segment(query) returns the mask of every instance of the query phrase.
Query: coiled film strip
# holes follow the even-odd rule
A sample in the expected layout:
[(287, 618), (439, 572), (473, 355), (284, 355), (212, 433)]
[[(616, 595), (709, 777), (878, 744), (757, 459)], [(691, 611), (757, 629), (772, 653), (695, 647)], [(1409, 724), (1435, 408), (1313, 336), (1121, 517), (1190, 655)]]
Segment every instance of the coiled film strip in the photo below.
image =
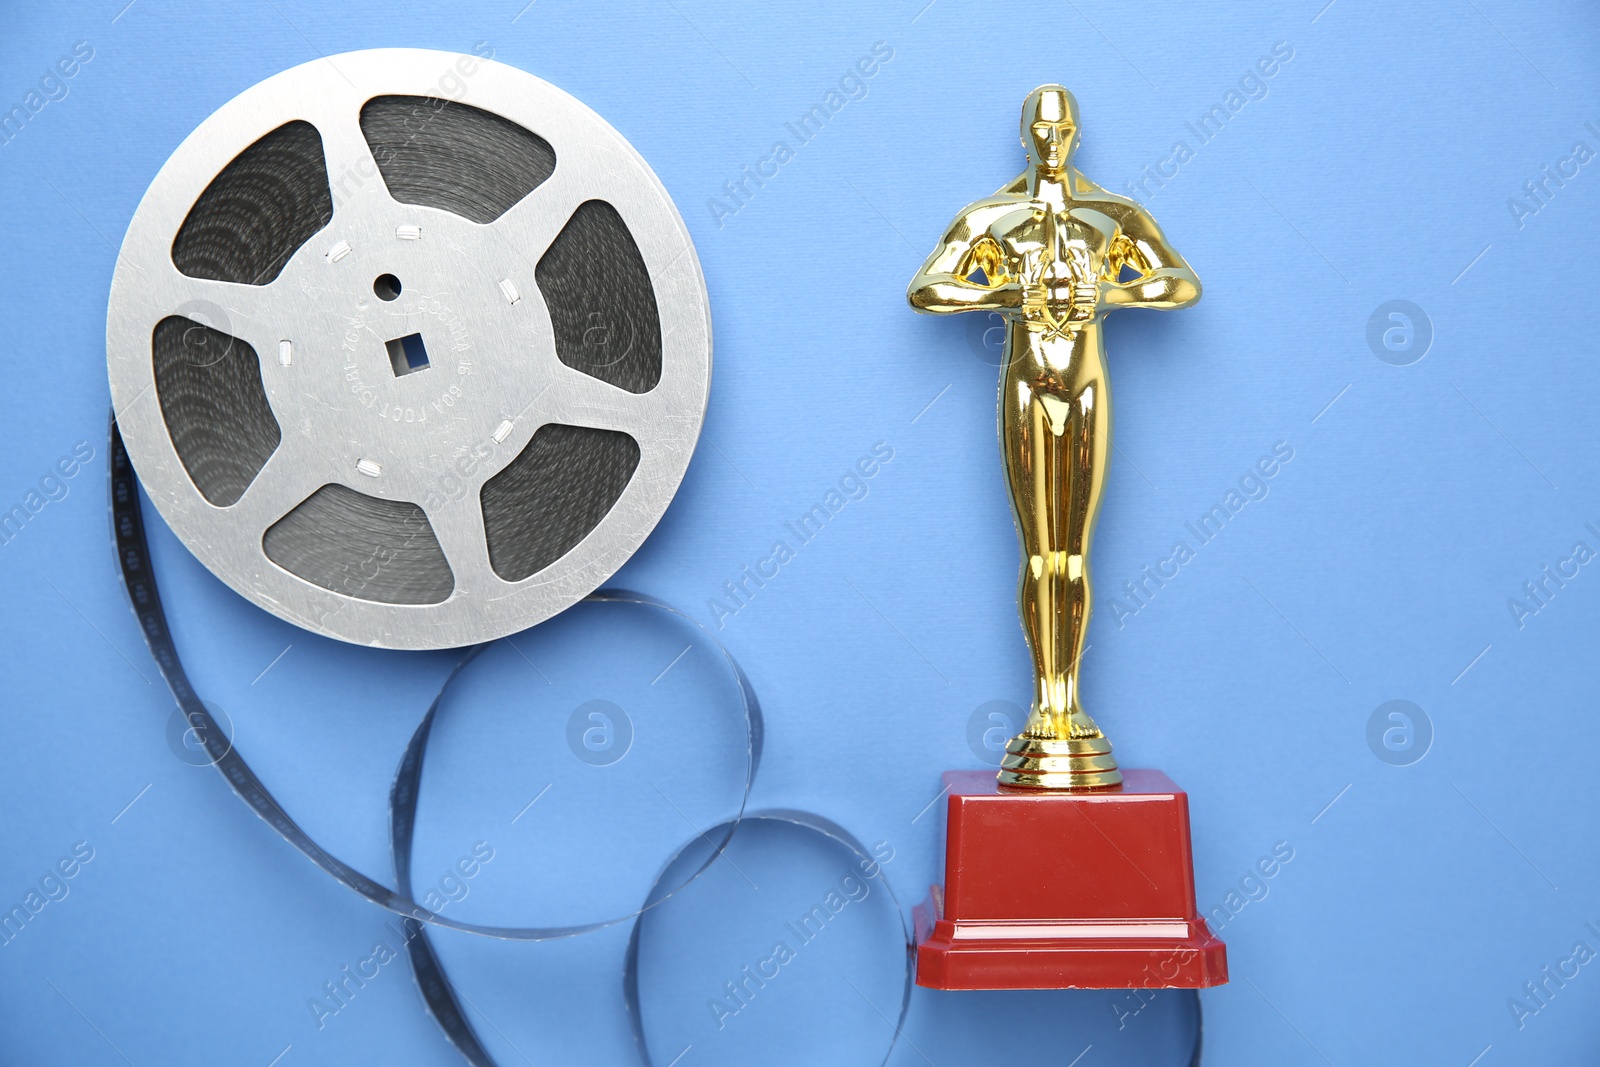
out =
[[(235, 795), (290, 845), (335, 880), (372, 903), (401, 917), (412, 972), (427, 1008), (448, 1039), (473, 1067), (496, 1067), (465, 1013), (427, 933), (430, 925), (506, 940), (543, 941), (576, 936), (630, 921), (634, 922), (622, 976), (623, 993), (642, 1063), (651, 1065), (637, 984), (638, 921), (648, 909), (662, 905), (704, 873), (725, 851), (745, 818), (777, 819), (809, 828), (835, 840), (862, 860), (871, 860), (867, 849), (842, 826), (810, 813), (784, 810), (750, 814), (746, 810), (760, 760), (764, 731), (760, 705), (749, 679), (730, 652), (700, 622), (653, 598), (624, 591), (601, 591), (590, 598), (603, 602), (638, 605), (693, 625), (724, 660), (736, 683), (745, 733), (746, 769), (736, 816), (698, 838), (711, 846), (702, 862), (671, 884), (660, 883), (634, 912), (580, 925), (524, 927), (470, 923), (442, 916), (412, 898), (411, 857), (422, 771), (428, 743), (439, 708), (456, 677), (487, 645), (467, 650), (434, 697), (402, 755), (390, 793), (390, 843), (396, 876), (394, 889), (350, 866), (326, 850), (297, 825), (234, 747), (189, 682), (168, 625), (146, 537), (139, 497), (139, 482), (114, 420), (110, 434), (111, 516), (121, 576), (147, 644), (190, 727)], [(909, 1009), (914, 969), (914, 947), (902, 908), (893, 905), (901, 917), (905, 950), (902, 995), (893, 1038), (882, 1062), (888, 1063)], [(663, 873), (672, 867), (676, 854), (661, 864)]]

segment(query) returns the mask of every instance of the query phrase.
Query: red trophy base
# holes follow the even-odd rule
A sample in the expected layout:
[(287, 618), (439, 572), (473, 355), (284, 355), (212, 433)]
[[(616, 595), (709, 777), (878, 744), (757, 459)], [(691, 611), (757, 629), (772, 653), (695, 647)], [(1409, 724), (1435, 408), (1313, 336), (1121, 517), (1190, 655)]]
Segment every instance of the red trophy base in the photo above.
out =
[(1078, 792), (1001, 789), (993, 771), (951, 771), (943, 776), (948, 788), (945, 884), (915, 909), (918, 985), (938, 989), (1202, 988), (1227, 982), (1226, 949), (1196, 910), (1186, 794), (1161, 771), (1131, 769), (1118, 787)]

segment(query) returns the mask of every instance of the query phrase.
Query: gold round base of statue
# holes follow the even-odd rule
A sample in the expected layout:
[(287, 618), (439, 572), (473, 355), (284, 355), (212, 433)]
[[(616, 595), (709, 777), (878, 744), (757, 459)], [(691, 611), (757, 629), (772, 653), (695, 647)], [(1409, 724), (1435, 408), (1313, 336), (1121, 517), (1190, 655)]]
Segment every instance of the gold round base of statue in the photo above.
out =
[(1112, 753), (1111, 743), (1103, 736), (1062, 739), (1032, 737), (1024, 734), (1012, 739), (1008, 744), (998, 777), (1002, 786), (1017, 788), (1084, 790), (1119, 785), (1124, 779)]

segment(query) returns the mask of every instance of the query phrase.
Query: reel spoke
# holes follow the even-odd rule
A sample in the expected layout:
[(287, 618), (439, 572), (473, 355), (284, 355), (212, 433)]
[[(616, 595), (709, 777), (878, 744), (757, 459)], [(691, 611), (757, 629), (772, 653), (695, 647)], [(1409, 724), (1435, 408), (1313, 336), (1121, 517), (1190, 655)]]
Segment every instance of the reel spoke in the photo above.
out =
[(470, 493), (427, 509), (426, 513), (434, 534), (455, 578), (455, 595), (483, 600), (503, 594), (503, 588), (490, 569), (478, 493), (475, 489)]
[(649, 394), (633, 394), (563, 364), (557, 364), (553, 371), (554, 382), (542, 401), (542, 410), (548, 413), (549, 421), (625, 431), (639, 439), (653, 417), (659, 415), (659, 405), (652, 400)]
[(284, 337), (283, 322), (287, 310), (286, 287), (278, 280), (260, 286), (190, 277), (181, 273), (168, 260), (159, 279), (163, 307), (153, 307), (152, 330), (160, 320), (170, 316), (182, 317), (246, 343), (264, 360), (275, 359), (279, 340)]
[(237, 503), (228, 508), (229, 517), (242, 531), (253, 531), (257, 543), (266, 529), (293, 510), (326, 483), (343, 480), (333, 477), (327, 460), (307, 438), (291, 433), (285, 435)]
[(550, 179), (534, 189), (496, 220), (486, 226), (487, 238), (513, 257), (513, 261), (531, 281), (546, 252), (582, 204), (596, 197), (591, 181), (574, 167), (565, 167), (558, 156), (557, 166)]
[(362, 196), (387, 196), (387, 190), (371, 149), (362, 131), (359, 120), (360, 100), (352, 93), (339, 95), (320, 103), (315, 116), (307, 116), (321, 135), (323, 156), (334, 207), (334, 222), (328, 229), (337, 230), (341, 208)]

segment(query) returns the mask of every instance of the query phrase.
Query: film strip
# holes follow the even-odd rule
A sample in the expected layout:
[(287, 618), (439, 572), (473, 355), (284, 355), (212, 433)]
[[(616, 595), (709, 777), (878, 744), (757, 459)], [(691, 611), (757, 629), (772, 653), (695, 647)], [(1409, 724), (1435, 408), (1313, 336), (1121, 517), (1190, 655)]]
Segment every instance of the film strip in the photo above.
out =
[[(228, 739), (189, 682), (169, 628), (144, 528), (137, 477), (114, 420), (110, 432), (111, 516), (120, 573), (145, 641), (179, 707), (233, 793), (292, 847), (336, 881), (368, 901), (402, 918), (413, 975), (429, 1011), (449, 1040), (473, 1067), (496, 1067), (471, 1024), (429, 938), (429, 925), (510, 941), (542, 941), (571, 937), (633, 921), (623, 978), (624, 994), (642, 1062), (650, 1063), (639, 1003), (637, 977), (638, 919), (688, 886), (722, 856), (745, 818), (777, 819), (810, 828), (835, 840), (863, 860), (871, 859), (867, 850), (849, 831), (819, 816), (792, 810), (747, 815), (746, 808), (759, 764), (763, 739), (763, 720), (754, 688), (730, 651), (697, 620), (654, 598), (625, 591), (604, 591), (591, 595), (597, 601), (638, 605), (696, 626), (723, 658), (737, 684), (746, 740), (746, 770), (737, 817), (700, 835), (711, 847), (706, 857), (684, 878), (654, 892), (634, 912), (580, 925), (525, 927), (464, 922), (429, 910), (411, 896), (411, 854), (426, 749), (440, 706), (456, 677), (486, 646), (468, 649), (441, 685), (403, 752), (390, 793), (390, 842), (396, 877), (393, 889), (348, 865), (318, 844), (292, 819)], [(903, 912), (896, 901), (905, 943), (905, 980), (895, 1032), (897, 1039), (909, 1006), (915, 955)], [(661, 867), (665, 873), (676, 854)]]

